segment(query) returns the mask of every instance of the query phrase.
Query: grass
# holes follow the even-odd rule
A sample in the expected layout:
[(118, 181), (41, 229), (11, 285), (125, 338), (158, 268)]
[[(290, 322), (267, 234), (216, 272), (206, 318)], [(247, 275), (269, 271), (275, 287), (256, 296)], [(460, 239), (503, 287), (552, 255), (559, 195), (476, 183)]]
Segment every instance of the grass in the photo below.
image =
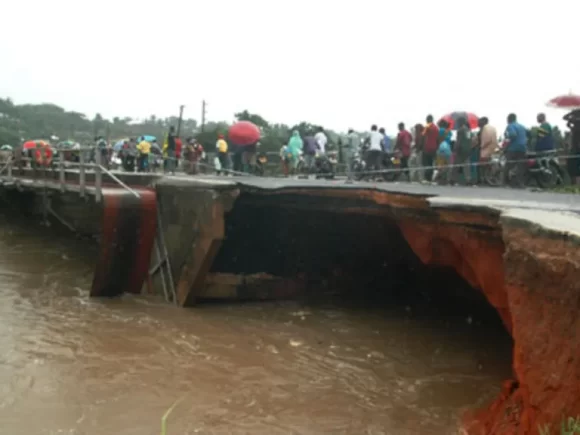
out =
[(553, 191), (561, 193), (565, 193), (580, 194), (580, 185), (569, 185), (565, 186), (560, 186), (553, 189)]
[(161, 435), (167, 435), (167, 420), (170, 415), (175, 408), (183, 399), (183, 397), (180, 399), (176, 400), (173, 404), (164, 414), (161, 419)]
[[(580, 415), (576, 418), (570, 417), (563, 419), (561, 426), (560, 435), (580, 435)], [(539, 426), (539, 435), (555, 435), (551, 430), (551, 428), (547, 425), (542, 426), (544, 427)]]

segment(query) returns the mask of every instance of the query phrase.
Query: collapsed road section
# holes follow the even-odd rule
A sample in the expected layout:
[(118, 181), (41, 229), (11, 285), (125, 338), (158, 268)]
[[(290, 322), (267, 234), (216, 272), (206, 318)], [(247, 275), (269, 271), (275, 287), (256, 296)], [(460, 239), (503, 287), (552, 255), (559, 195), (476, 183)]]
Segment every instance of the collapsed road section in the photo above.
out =
[[(246, 180), (239, 182), (210, 179), (187, 179), (168, 178), (158, 181), (156, 188), (164, 223), (163, 230), (175, 281), (178, 302), (185, 307), (203, 299), (254, 299), (289, 298), (322, 286), (348, 286), (349, 277), (364, 269), (357, 277), (378, 275), (381, 264), (412, 264), (418, 258), (423, 265), (454, 270), (460, 281), (452, 286), (462, 293), (473, 292), (472, 298), (481, 297), (494, 307), (513, 340), (513, 378), (504, 383), (501, 395), (485, 409), (471, 411), (463, 420), (463, 429), (470, 434), (529, 434), (546, 425), (559, 425), (562, 417), (580, 415), (580, 255), (578, 248), (580, 233), (579, 204), (575, 196), (487, 189), (446, 189), (407, 185), (379, 187), (302, 181)], [(380, 280), (386, 291), (397, 287), (393, 283), (402, 276), (390, 272), (391, 281)], [(411, 269), (397, 266), (398, 271)]]

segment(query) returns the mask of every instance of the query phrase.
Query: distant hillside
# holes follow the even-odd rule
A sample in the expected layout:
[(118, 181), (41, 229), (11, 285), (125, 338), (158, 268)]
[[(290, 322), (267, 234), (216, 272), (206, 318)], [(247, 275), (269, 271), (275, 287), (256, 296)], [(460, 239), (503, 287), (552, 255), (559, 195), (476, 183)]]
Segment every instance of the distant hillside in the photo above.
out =
[[(146, 120), (135, 120), (129, 117), (105, 119), (98, 113), (93, 119), (88, 119), (83, 113), (65, 110), (53, 103), (16, 105), (9, 99), (0, 99), (0, 145), (5, 144), (16, 145), (30, 139), (41, 139), (50, 140), (54, 135), (61, 140), (73, 140), (81, 143), (92, 142), (95, 136), (102, 135), (112, 140), (143, 135), (152, 135), (162, 140), (171, 125), (177, 126), (178, 117), (173, 117), (162, 119), (152, 115)], [(236, 120), (249, 120), (262, 129), (261, 149), (265, 151), (278, 151), (288, 140), (292, 131), (296, 129), (304, 136), (314, 134), (318, 126), (305, 122), (292, 126), (270, 123), (260, 116), (246, 111), (235, 114)], [(214, 151), (218, 133), (226, 134), (229, 126), (226, 122), (208, 122), (202, 130), (195, 119), (186, 119), (182, 121), (181, 137), (195, 136), (208, 151)], [(325, 130), (329, 139), (329, 148), (335, 147), (338, 143), (339, 134), (331, 130)]]
[[(146, 134), (161, 137), (167, 132), (169, 125), (177, 125), (177, 117), (162, 119), (152, 116), (148, 119), (136, 121), (128, 117), (121, 118), (116, 117), (111, 120), (104, 119), (99, 113), (93, 119), (89, 119), (82, 113), (66, 110), (54, 104), (47, 103), (41, 104), (15, 104), (9, 99), (0, 99), (0, 144), (8, 144), (15, 145), (25, 140), (34, 139), (48, 139), (52, 136), (56, 136), (63, 140), (71, 139), (80, 142), (92, 141), (96, 135), (107, 136), (111, 139), (136, 136)], [(182, 130), (184, 134), (193, 134), (197, 127), (197, 122), (193, 119), (185, 119), (182, 124)]]

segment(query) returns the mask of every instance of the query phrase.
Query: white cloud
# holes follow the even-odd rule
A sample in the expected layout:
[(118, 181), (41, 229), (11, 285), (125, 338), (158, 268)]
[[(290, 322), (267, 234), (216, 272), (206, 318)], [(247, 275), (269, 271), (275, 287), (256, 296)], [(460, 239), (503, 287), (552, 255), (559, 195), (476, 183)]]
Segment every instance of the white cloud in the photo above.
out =
[(144, 117), (154, 113), (160, 116), (177, 114), (179, 104), (186, 104), (185, 115), (200, 118), (201, 100), (207, 98), (209, 120), (231, 119), (234, 112), (247, 108), (272, 121), (291, 123), (304, 119), (337, 129), (366, 128), (375, 122), (393, 131), (400, 120), (410, 123), (422, 121), (428, 112), (438, 116), (450, 111), (463, 109), (488, 116), (500, 129), (508, 112), (514, 111), (526, 125), (534, 122), (537, 111), (546, 111), (553, 122), (564, 114), (544, 107), (548, 99), (572, 89), (580, 93), (580, 57), (574, 55), (576, 5), (568, 0), (552, 0), (548, 5), (512, 0), (491, 0), (483, 4), (452, 0), (433, 1), (415, 0), (382, 2), (366, 0), (334, 2), (320, 0), (280, 2), (260, 0), (164, 1), (102, 0), (96, 3), (65, 0), (19, 0), (8, 5), (9, 20), (4, 20), (0, 30), (0, 95), (12, 97), (17, 102), (53, 102), (71, 110), (114, 116)]

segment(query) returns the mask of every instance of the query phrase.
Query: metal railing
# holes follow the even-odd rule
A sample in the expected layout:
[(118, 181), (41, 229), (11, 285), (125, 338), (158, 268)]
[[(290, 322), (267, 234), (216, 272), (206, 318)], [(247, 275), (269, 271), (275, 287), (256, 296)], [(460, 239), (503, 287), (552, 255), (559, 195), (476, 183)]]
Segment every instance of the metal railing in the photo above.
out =
[[(103, 182), (103, 173), (122, 188), (139, 198), (139, 193), (130, 187), (101, 164), (102, 156), (100, 150), (95, 147), (82, 147), (77, 149), (51, 148), (53, 154), (51, 159), (43, 148), (25, 150), (17, 155), (11, 154), (5, 162), (0, 162), (0, 180), (6, 183), (18, 183), (22, 180), (30, 180), (34, 183), (41, 182), (43, 187), (54, 187), (63, 192), (70, 190), (69, 187), (75, 183), (67, 183), (66, 173), (78, 170), (78, 182), (77, 186), (81, 197), (85, 197), (89, 188), (93, 189), (96, 202), (102, 202)], [(65, 160), (65, 156), (69, 153), (78, 156), (78, 161)], [(87, 175), (90, 172), (94, 173), (94, 183), (87, 183)], [(42, 154), (34, 157), (29, 155), (38, 151)], [(94, 162), (90, 161), (90, 156), (94, 156)], [(27, 172), (31, 172), (31, 176), (27, 176)]]

